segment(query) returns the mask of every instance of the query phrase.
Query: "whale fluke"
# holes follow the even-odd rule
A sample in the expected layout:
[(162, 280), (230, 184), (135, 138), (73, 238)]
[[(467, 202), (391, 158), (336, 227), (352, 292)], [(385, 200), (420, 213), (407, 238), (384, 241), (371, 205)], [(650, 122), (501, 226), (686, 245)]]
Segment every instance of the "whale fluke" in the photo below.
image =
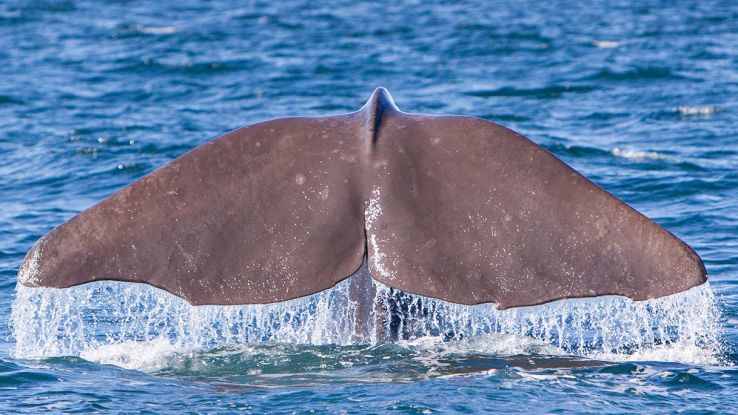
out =
[(365, 256), (373, 279), (402, 291), (464, 304), (495, 303), (501, 308), (540, 304), (564, 298), (622, 294), (637, 301), (673, 294), (706, 282), (706, 269), (696, 252), (672, 234), (569, 167), (546, 150), (513, 131), (482, 119), (463, 116), (429, 116), (400, 112), (387, 91), (379, 87), (360, 111), (338, 116), (285, 118), (259, 123), (230, 132), (195, 149), (128, 186), (51, 231), (32, 247), (18, 273), (23, 285), (64, 288), (103, 279), (147, 283), (186, 299), (193, 305), (212, 304), (228, 305), (269, 303), (306, 296), (329, 288), (358, 271)]

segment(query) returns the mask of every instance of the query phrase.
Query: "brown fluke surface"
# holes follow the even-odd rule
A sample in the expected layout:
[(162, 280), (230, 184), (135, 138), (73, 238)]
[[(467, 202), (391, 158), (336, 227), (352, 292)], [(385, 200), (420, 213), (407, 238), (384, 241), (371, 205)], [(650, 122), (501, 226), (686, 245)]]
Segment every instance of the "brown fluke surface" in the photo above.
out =
[(640, 300), (673, 294), (705, 282), (706, 271), (698, 255), (678, 238), (596, 185), (533, 142), (499, 125), (474, 117), (417, 115), (400, 112), (385, 89), (379, 88), (359, 112), (336, 116), (278, 119), (238, 129), (201, 146), (139, 180), (54, 229), (31, 249), (20, 269), (19, 281), (26, 286), (67, 287), (100, 280), (141, 282), (162, 288), (195, 304), (253, 304), (289, 300), (328, 289), (359, 269), (366, 252), (370, 273), (377, 281), (405, 291), (464, 304), (493, 302), (502, 308), (538, 304), (564, 298), (617, 294)]

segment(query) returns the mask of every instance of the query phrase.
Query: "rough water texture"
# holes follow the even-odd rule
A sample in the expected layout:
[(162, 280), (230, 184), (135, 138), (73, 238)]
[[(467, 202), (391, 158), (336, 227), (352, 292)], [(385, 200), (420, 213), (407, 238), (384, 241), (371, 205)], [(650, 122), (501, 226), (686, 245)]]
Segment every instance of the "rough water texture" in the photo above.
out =
[[(152, 412), (340, 412), (401, 413), (544, 412), (613, 413), (732, 412), (736, 406), (738, 323), (738, 103), (738, 7), (732, 2), (711, 1), (590, 3), (586, 4), (498, 2), (403, 4), (242, 3), (229, 1), (161, 3), (126, 1), (104, 4), (71, 0), (7, 1), (0, 4), (0, 255), (0, 412)], [(94, 284), (68, 290), (16, 289), (19, 264), (31, 245), (50, 229), (124, 185), (211, 138), (242, 125), (285, 115), (313, 115), (353, 111), (379, 84), (390, 89), (401, 108), (416, 112), (477, 115), (523, 133), (690, 244), (704, 258), (711, 284), (671, 297), (639, 303), (615, 297), (557, 302), (538, 307), (499, 311), (490, 305), (466, 307), (410, 296), (396, 319), (379, 316), (371, 344), (357, 345), (351, 337), (353, 323), (344, 285), (309, 298), (265, 307), (191, 307), (177, 298), (142, 285)], [(378, 285), (377, 299), (394, 305), (401, 295)]]

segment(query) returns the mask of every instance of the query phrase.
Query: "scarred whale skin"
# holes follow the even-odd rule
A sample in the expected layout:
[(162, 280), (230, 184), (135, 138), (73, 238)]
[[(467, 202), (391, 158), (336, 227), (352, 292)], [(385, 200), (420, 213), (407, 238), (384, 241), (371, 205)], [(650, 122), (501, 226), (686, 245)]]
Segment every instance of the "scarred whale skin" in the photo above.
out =
[(429, 116), (400, 112), (387, 91), (379, 87), (359, 111), (343, 115), (285, 118), (259, 123), (230, 132), (191, 151), (87, 209), (40, 239), (27, 255), (18, 274), (23, 285), (63, 288), (100, 280), (143, 282), (170, 292), (195, 305), (212, 304), (228, 305), (270, 303), (306, 296), (329, 288), (358, 271), (366, 254), (371, 277), (398, 290), (464, 304), (495, 303), (501, 308), (534, 305), (565, 298), (616, 295), (642, 300), (673, 294), (706, 282), (706, 269), (696, 252), (672, 234), (569, 167), (546, 150), (513, 131), (482, 119), (464, 116)]

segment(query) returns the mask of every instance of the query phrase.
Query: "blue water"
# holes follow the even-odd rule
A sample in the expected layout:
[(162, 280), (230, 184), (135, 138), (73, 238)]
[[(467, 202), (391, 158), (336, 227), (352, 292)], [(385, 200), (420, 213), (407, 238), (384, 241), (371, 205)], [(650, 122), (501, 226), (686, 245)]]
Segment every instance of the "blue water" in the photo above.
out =
[[(0, 320), (0, 412), (93, 412), (362, 412), (435, 413), (439, 412), (720, 413), (736, 411), (738, 324), (738, 92), (738, 5), (729, 1), (642, 1), (573, 5), (568, 2), (475, 2), (459, 5), (442, 2), (415, 4), (293, 2), (289, 5), (229, 1), (117, 2), (13, 0), (0, 3)], [(526, 135), (690, 244), (704, 259), (722, 316), (714, 316), (722, 341), (718, 358), (702, 359), (691, 351), (661, 353), (657, 348), (638, 355), (594, 359), (534, 342), (506, 346), (509, 339), (490, 338), (453, 344), (429, 339), (372, 346), (302, 345), (291, 344), (219, 345), (209, 349), (170, 350), (156, 342), (126, 350), (28, 358), (35, 350), (18, 350), (9, 322), (19, 264), (31, 245), (49, 230), (123, 186), (211, 138), (242, 125), (281, 116), (338, 113), (356, 110), (376, 86), (386, 86), (404, 111), (477, 115), (502, 124)]]

